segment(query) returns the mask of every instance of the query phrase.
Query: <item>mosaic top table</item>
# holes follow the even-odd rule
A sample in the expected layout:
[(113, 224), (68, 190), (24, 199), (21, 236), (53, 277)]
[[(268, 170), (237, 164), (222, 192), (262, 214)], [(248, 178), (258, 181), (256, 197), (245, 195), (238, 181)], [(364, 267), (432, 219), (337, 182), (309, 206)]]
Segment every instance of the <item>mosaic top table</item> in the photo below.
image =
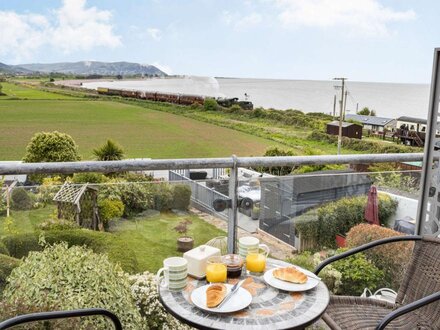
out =
[[(190, 298), (191, 292), (196, 288), (207, 284), (205, 280), (197, 280), (188, 276), (188, 285), (184, 291), (173, 292), (159, 286), (159, 298), (164, 307), (174, 316), (182, 322), (199, 329), (224, 329), (233, 330), (238, 329), (242, 330), (251, 329), (302, 329), (316, 321), (324, 312), (329, 302), (329, 292), (324, 283), (320, 282), (318, 286), (306, 292), (288, 292), (276, 289), (266, 284), (262, 274), (258, 276), (250, 275), (252, 279), (242, 286), (252, 294), (252, 303), (245, 309), (238, 312), (226, 314), (215, 314), (206, 312), (193, 305)], [(268, 258), (266, 270), (281, 266), (286, 267), (288, 263)], [(234, 284), (240, 279), (228, 279), (228, 283)], [(244, 271), (241, 280), (247, 277)]]

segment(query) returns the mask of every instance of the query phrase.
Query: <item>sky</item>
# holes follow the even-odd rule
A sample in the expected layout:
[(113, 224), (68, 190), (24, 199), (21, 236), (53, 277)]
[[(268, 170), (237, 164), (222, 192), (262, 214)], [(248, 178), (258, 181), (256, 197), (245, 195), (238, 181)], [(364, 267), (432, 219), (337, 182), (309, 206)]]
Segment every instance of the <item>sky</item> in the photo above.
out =
[(0, 62), (8, 64), (31, 63), (44, 63), (89, 60), (104, 61), (124, 61), (152, 64), (170, 74), (230, 77), (325, 80), (344, 76), (353, 81), (369, 81), (415, 83), (430, 83), (433, 52), (436, 46), (440, 47), (440, 1), (434, 0), (201, 0), (108, 0), (104, 1), (86, 0), (9, 0), (0, 2)]

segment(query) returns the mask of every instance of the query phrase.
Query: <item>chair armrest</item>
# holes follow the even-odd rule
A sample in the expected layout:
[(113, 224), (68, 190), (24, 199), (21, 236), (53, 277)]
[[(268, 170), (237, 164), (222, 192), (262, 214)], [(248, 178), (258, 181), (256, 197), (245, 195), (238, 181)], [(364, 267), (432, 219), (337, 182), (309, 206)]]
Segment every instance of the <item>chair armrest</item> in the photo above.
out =
[(79, 317), (100, 315), (104, 316), (108, 318), (112, 321), (115, 330), (123, 330), (122, 325), (118, 317), (113, 313), (105, 309), (101, 308), (90, 308), (86, 309), (82, 309), (65, 311), (61, 311), (43, 312), (21, 315), (0, 322), (0, 330), (7, 329), (14, 326), (26, 323), (45, 320), (60, 319), (64, 318)]
[(325, 260), (315, 268), (314, 272), (317, 276), (321, 270), (329, 264), (333, 262), (344, 258), (360, 252), (364, 251), (373, 247), (385, 244), (394, 242), (407, 241), (414, 241), (421, 240), (423, 236), (413, 235), (409, 235), (405, 236), (397, 236), (383, 239), (374, 241), (360, 246), (352, 249), (343, 253), (336, 255)]
[(382, 330), (392, 321), (398, 317), (419, 308), (436, 301), (440, 299), (440, 291), (437, 292), (408, 304), (397, 309), (385, 316), (380, 322), (376, 328), (376, 330)]

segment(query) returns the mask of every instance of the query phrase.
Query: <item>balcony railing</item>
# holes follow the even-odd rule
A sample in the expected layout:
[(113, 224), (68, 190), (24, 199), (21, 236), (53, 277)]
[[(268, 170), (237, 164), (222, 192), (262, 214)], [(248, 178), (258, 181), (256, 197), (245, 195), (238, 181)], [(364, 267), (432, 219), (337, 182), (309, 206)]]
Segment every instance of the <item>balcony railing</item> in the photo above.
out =
[[(228, 239), (228, 251), (234, 252), (237, 235), (237, 229), (241, 199), (239, 195), (239, 168), (252, 168), (257, 169), (263, 167), (289, 166), (343, 164), (358, 164), (414, 162), (423, 160), (423, 153), (412, 153), (410, 154), (376, 154), (312, 156), (278, 157), (238, 157), (234, 156), (227, 158), (168, 159), (160, 160), (133, 160), (111, 161), (93, 161), (50, 163), (0, 163), (0, 175), (25, 174), (66, 174), (92, 172), (111, 173), (133, 171), (147, 171), (188, 169), (229, 169), (229, 206), (228, 219), (227, 235)], [(419, 206), (425, 202), (419, 197)], [(352, 182), (356, 177), (353, 173)], [(312, 171), (309, 176), (315, 176)], [(326, 176), (324, 171), (320, 176)], [(332, 175), (327, 175), (328, 181)], [(415, 234), (419, 234), (418, 229)]]

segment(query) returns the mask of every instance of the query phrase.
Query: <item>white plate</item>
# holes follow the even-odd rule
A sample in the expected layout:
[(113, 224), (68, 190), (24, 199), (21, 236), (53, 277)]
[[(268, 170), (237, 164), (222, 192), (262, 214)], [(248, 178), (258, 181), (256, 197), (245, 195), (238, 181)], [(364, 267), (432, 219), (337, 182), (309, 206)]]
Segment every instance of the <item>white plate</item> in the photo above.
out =
[[(307, 282), (303, 284), (289, 283), (291, 282), (283, 281), (278, 279), (273, 276), (273, 272), (276, 268), (267, 271), (264, 275), (264, 279), (267, 284), (281, 290), (294, 292), (298, 292), (310, 290), (318, 285), (320, 281), (317, 279), (310, 277), (307, 278)], [(315, 276), (312, 272), (306, 270), (295, 266), (295, 267), (306, 275)]]
[[(243, 309), (250, 305), (252, 299), (252, 295), (245, 289), (241, 287), (232, 295), (228, 301), (223, 304), (220, 308), (208, 308), (206, 305), (206, 290), (211, 285), (206, 285), (193, 290), (191, 295), (191, 299), (195, 306), (206, 311), (218, 313), (229, 313), (238, 311)], [(229, 284), (225, 284), (227, 288), (227, 295), (233, 287), (233, 285)]]

